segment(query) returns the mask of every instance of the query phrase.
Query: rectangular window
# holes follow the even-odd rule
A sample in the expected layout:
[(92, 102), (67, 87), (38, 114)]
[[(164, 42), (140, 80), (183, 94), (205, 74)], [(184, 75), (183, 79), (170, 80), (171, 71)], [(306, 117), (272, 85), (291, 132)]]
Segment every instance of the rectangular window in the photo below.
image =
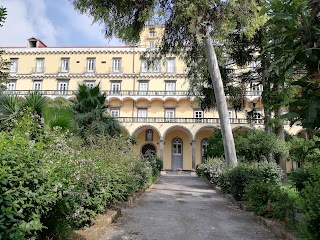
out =
[(138, 122), (142, 122), (146, 119), (144, 118), (147, 118), (147, 109), (138, 109)]
[(113, 58), (113, 70), (112, 68), (113, 72), (121, 72), (121, 58)]
[(262, 84), (258, 83), (252, 83), (250, 89), (253, 96), (260, 96), (263, 89), (262, 86)]
[(11, 82), (7, 83), (7, 89), (8, 91), (12, 91), (16, 89), (16, 81), (9, 81)]
[(175, 58), (168, 58), (167, 61), (167, 73), (174, 73), (175, 71)]
[(58, 94), (66, 95), (68, 91), (68, 82), (66, 81), (59, 81), (58, 84)]
[(152, 67), (153, 72), (159, 73), (161, 70), (160, 61), (158, 60), (154, 60)]
[(232, 123), (233, 115), (233, 114), (232, 110), (228, 110), (229, 123)]
[(194, 113), (194, 118), (203, 118), (203, 111), (201, 110), (195, 110)]
[(202, 120), (204, 115), (202, 110), (194, 110), (194, 118), (196, 118), (195, 122), (201, 122), (204, 120)]
[(33, 90), (38, 91), (42, 90), (42, 81), (40, 80), (34, 80), (33, 83)]
[(139, 82), (139, 95), (147, 95), (148, 87), (148, 82)]
[(61, 61), (61, 72), (69, 72), (69, 58), (62, 58)]
[(84, 83), (87, 87), (91, 89), (95, 87), (95, 81), (84, 81)]
[(93, 58), (88, 58), (87, 61), (87, 72), (92, 72), (90, 73), (95, 72), (95, 59)]
[(141, 72), (144, 72), (142, 73), (147, 72), (148, 72), (148, 65), (146, 60), (141, 60)]
[(111, 108), (110, 112), (111, 116), (117, 118), (115, 117), (120, 117), (120, 112), (119, 108)]
[(150, 41), (149, 44), (149, 48), (153, 49), (157, 46), (156, 45), (154, 41)]
[(120, 94), (121, 88), (121, 83), (119, 82), (112, 82), (111, 85), (111, 90), (112, 94)]
[(262, 112), (260, 111), (255, 111), (253, 114), (254, 123), (258, 124), (262, 124), (263, 122)]
[(150, 28), (149, 31), (149, 37), (151, 38), (155, 38), (156, 36), (156, 32), (154, 28)]
[(40, 73), (44, 72), (44, 58), (37, 58), (36, 61), (36, 67), (35, 71), (36, 73)]
[(10, 65), (10, 73), (16, 73), (18, 69), (18, 59), (16, 58), (14, 59), (10, 59), (11, 64)]
[(174, 95), (175, 93), (176, 87), (176, 83), (171, 81), (167, 81), (165, 84), (167, 85), (165, 87), (166, 91), (166, 95)]
[(172, 122), (175, 117), (175, 109), (165, 109), (165, 121), (168, 122)]

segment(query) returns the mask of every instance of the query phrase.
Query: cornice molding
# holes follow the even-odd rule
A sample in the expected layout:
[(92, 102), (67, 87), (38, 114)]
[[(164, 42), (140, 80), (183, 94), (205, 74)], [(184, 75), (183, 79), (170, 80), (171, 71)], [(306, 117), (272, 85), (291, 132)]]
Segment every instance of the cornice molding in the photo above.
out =
[(5, 51), (3, 55), (12, 54), (37, 55), (54, 54), (94, 54), (98, 53), (107, 54), (117, 54), (122, 53), (120, 54), (137, 53), (142, 53), (146, 51), (146, 48), (136, 47), (109, 47), (87, 48), (62, 48), (56, 47), (58, 48), (3, 48), (1, 49)]

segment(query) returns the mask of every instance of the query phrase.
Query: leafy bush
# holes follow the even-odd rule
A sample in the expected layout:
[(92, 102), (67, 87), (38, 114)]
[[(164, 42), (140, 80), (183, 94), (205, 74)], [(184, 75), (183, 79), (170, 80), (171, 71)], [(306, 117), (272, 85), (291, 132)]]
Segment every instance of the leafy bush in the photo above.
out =
[(236, 149), (237, 151), (237, 155), (244, 157), (245, 160), (253, 162), (258, 161), (265, 160), (267, 155), (271, 153), (275, 156), (282, 158), (287, 157), (289, 152), (288, 146), (284, 141), (279, 139), (275, 134), (271, 133), (262, 130), (258, 130), (254, 129), (256, 130), (251, 130), (247, 132), (245, 136), (240, 135), (235, 138)]
[(305, 234), (307, 235), (306, 239), (320, 239), (320, 182), (320, 164), (313, 166), (310, 170), (310, 176), (309, 181), (305, 182), (305, 187), (302, 191), (302, 205), (304, 212), (303, 226), (305, 227)]
[(307, 169), (297, 169), (289, 174), (289, 180), (291, 180), (292, 184), (296, 187), (298, 191), (300, 191), (305, 188), (305, 186), (308, 180), (311, 176), (310, 171)]
[(220, 157), (224, 156), (224, 149), (222, 137), (220, 129), (216, 129), (213, 134), (209, 139), (208, 142), (208, 146), (205, 153), (205, 157), (208, 158), (213, 158)]
[[(35, 236), (42, 238), (56, 236), (66, 238), (72, 228), (77, 228), (90, 224), (93, 217), (98, 213), (102, 212), (113, 203), (124, 200), (132, 193), (152, 180), (152, 169), (149, 162), (141, 161), (140, 157), (134, 154), (132, 147), (125, 139), (106, 136), (92, 137), (87, 139), (86, 146), (81, 139), (73, 136), (67, 132), (63, 133), (60, 128), (56, 127), (50, 132), (44, 132), (39, 116), (32, 113), (19, 113), (10, 119), (6, 132), (0, 132), (0, 200), (1, 204), (0, 213), (0, 237), (7, 236), (12, 239), (25, 239)], [(160, 168), (157, 161), (155, 166)]]
[(40, 140), (35, 134), (33, 139), (30, 138), (30, 130), (32, 130), (34, 125), (34, 115), (28, 114), (21, 117), (20, 122), (16, 124), (16, 128), (11, 132), (0, 132), (0, 200), (1, 204), (0, 213), (0, 227), (1, 231), (0, 238), (5, 236), (11, 239), (25, 239), (29, 236), (37, 235), (35, 234), (45, 227), (41, 221), (41, 216), (51, 209), (57, 200), (56, 183), (50, 176), (50, 165), (43, 151), (45, 147), (45, 143)]
[(319, 162), (320, 160), (320, 151), (318, 147), (317, 148), (317, 144), (320, 141), (318, 137), (314, 137), (314, 139), (306, 139), (296, 136), (291, 139), (289, 143), (290, 149), (290, 156), (292, 160), (299, 163), (302, 169), (303, 168), (304, 168), (305, 163), (308, 162)]
[(253, 181), (271, 183), (277, 183), (281, 182), (282, 175), (282, 171), (279, 166), (272, 162), (260, 162), (262, 163), (253, 164), (243, 163), (229, 170), (225, 173), (221, 175), (221, 176), (218, 180), (218, 184), (223, 192), (232, 194), (236, 200), (244, 200), (244, 193), (246, 186), (250, 184)]
[(205, 163), (197, 165), (196, 170), (197, 174), (200, 175), (204, 176), (210, 183), (217, 184), (219, 178), (222, 174), (227, 168), (227, 166), (224, 160), (220, 158), (209, 158)]
[(278, 184), (262, 182), (252, 182), (246, 187), (245, 191), (245, 195), (246, 203), (251, 210), (255, 211), (258, 215), (270, 218), (274, 218), (283, 221), (287, 224), (294, 225), (296, 224), (297, 207), (299, 198), (299, 195), (295, 188), (290, 187), (286, 186), (282, 186)]

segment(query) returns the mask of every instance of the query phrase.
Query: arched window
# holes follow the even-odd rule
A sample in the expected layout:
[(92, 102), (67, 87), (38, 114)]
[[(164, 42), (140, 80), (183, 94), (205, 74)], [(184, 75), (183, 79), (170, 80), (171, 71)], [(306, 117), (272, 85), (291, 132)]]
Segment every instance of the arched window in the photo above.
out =
[(204, 163), (206, 159), (205, 155), (208, 147), (208, 140), (209, 139), (205, 138), (203, 140), (202, 138), (201, 145), (201, 159), (202, 163)]
[(147, 130), (146, 131), (146, 141), (153, 141), (153, 130), (149, 129)]

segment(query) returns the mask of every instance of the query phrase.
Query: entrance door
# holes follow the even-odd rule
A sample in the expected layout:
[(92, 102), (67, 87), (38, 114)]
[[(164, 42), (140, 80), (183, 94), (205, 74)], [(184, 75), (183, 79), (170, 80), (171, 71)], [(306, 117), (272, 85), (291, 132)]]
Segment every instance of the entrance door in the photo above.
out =
[(183, 168), (183, 144), (181, 139), (179, 138), (174, 138), (172, 142), (172, 169), (175, 170), (178, 168), (184, 169)]
[(154, 145), (152, 144), (146, 144), (142, 147), (141, 152), (141, 154), (144, 155), (148, 153), (153, 155), (154, 157), (156, 154), (156, 149)]

